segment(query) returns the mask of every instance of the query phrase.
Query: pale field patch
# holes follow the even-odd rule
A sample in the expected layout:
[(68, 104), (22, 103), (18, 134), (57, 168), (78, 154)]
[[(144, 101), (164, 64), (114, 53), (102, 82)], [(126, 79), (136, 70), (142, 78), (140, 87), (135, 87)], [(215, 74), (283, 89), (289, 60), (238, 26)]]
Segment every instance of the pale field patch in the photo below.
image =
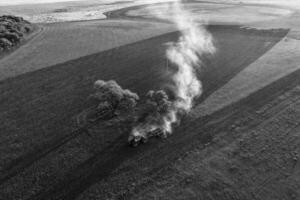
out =
[(208, 97), (205, 101), (194, 109), (191, 115), (195, 117), (203, 116), (211, 114), (216, 111), (221, 109), (246, 97), (258, 90), (287, 75), (299, 69), (300, 69), (299, 62), (300, 64), (300, 41), (295, 39), (290, 38), (287, 36), (280, 42), (276, 45), (267, 53), (250, 65), (231, 80), (225, 85), (221, 88)]
[(267, 29), (278, 28), (291, 29), (287, 36), (283, 39), (268, 52), (241, 72), (225, 85), (208, 98), (192, 112), (192, 116), (204, 116), (210, 114), (242, 99), (260, 89), (285, 76), (299, 69), (300, 57), (300, 11), (295, 11), (292, 15), (284, 16), (277, 19), (252, 22), (248, 24), (250, 27), (258, 29)]
[[(220, 3), (190, 3), (183, 6), (192, 13), (195, 19), (199, 19), (199, 22), (204, 22), (208, 24), (242, 24), (244, 25), (250, 23), (262, 21), (269, 21), (280, 18), (284, 17), (289, 16), (295, 12), (291, 9), (285, 8), (271, 7), (267, 6), (251, 5), (247, 5)], [(172, 14), (170, 9), (168, 9), (166, 5), (159, 4), (155, 5), (151, 5), (143, 7), (136, 9), (129, 10), (126, 15), (135, 17), (154, 18), (156, 17), (155, 14), (157, 10), (165, 10), (164, 15), (168, 16)]]

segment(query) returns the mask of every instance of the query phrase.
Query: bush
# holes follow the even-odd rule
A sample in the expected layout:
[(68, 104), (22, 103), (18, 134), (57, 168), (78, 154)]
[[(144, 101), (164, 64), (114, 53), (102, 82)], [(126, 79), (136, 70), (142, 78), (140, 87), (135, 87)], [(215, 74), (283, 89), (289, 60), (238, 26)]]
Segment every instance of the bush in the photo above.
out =
[(7, 29), (6, 28), (4, 25), (0, 24), (0, 33), (2, 33), (6, 32)]
[(21, 30), (14, 29), (9, 32), (12, 33), (16, 34), (19, 38), (23, 37), (24, 34), (23, 34)]
[(0, 34), (0, 38), (3, 38), (8, 40), (12, 43), (16, 43), (20, 41), (21, 39), (18, 35), (17, 33), (13, 33), (9, 32), (10, 33), (2, 33)]
[(95, 82), (94, 86), (95, 90), (96, 90), (94, 94), (91, 95), (91, 98), (96, 100), (98, 102), (98, 106), (97, 109), (100, 110), (105, 107), (105, 108), (110, 107), (114, 110), (116, 114), (133, 110), (137, 104), (137, 102), (139, 98), (137, 94), (132, 92), (129, 90), (121, 88), (114, 80), (107, 81), (99, 80)]
[(0, 16), (0, 21), (4, 21), (19, 22), (17, 23), (22, 22), (29, 23), (29, 22), (25, 20), (21, 17), (14, 16), (10, 15), (2, 15), (4, 16)]
[(33, 26), (25, 25), (24, 27), (24, 31), (23, 32), (27, 33), (31, 32), (33, 28), (31, 27)]
[(8, 49), (13, 46), (14, 46), (20, 42), (24, 36), (26, 34), (30, 33), (33, 29), (32, 25), (27, 21), (20, 17), (7, 15), (3, 15), (5, 16), (0, 16), (0, 38), (1, 40), (0, 47), (2, 51)]
[(13, 45), (8, 39), (4, 38), (0, 38), (0, 47), (4, 50), (10, 49)]

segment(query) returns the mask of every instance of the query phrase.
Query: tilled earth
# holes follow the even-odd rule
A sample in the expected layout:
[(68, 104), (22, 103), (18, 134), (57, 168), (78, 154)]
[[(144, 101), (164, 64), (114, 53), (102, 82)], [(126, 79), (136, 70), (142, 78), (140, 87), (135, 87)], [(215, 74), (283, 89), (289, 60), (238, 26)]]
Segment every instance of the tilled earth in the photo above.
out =
[[(98, 199), (127, 196), (135, 199), (139, 193), (142, 198), (147, 189), (156, 188), (151, 184), (161, 182), (155, 180), (163, 174), (177, 179), (172, 168), (178, 165), (178, 159), (187, 159), (186, 155), (193, 156), (187, 152), (196, 150), (203, 154), (212, 148), (211, 154), (219, 150), (207, 144), (224, 135), (225, 139), (218, 139), (224, 143), (231, 138), (231, 143), (236, 142), (237, 135), (242, 138), (231, 126), (239, 120), (245, 127), (238, 124), (235, 128), (243, 130), (265, 120), (252, 112), (277, 97), (278, 91), (283, 92), (288, 88), (299, 84), (299, 72), (295, 73), (274, 89), (270, 89), (251, 100), (246, 101), (214, 115), (197, 119), (187, 117), (182, 121), (182, 125), (176, 129), (173, 135), (166, 140), (152, 140), (147, 144), (134, 149), (127, 146), (128, 129), (126, 125), (104, 122), (91, 129), (88, 133), (75, 127), (72, 119), (83, 110), (89, 107), (86, 98), (91, 92), (93, 82), (98, 79), (114, 79), (125, 88), (144, 94), (150, 89), (164, 88), (169, 75), (172, 70), (172, 66), (166, 67), (164, 56), (165, 48), (163, 44), (178, 39), (178, 33), (171, 33), (143, 41), (95, 54), (3, 81), (0, 86), (3, 93), (1, 104), (2, 113), (1, 118), (3, 123), (1, 127), (5, 134), (1, 135), (2, 147), (0, 193), (2, 199), (73, 199), (78, 198), (93, 199), (96, 195)], [(209, 95), (227, 82), (239, 72), (267, 51), (283, 37), (289, 31), (282, 29), (267, 30), (262, 31), (242, 28), (238, 26), (210, 26), (209, 30), (213, 33), (218, 52), (214, 57), (203, 57), (205, 67), (199, 75), (203, 79), (204, 93), (197, 103), (201, 103)], [(166, 178), (166, 184), (173, 187), (176, 192), (177, 184)], [(204, 191), (203, 195), (216, 195), (214, 191), (219, 189), (212, 189), (210, 194)], [(148, 195), (158, 195), (158, 191), (151, 191)], [(228, 184), (229, 178), (223, 178), (225, 182), (222, 187)], [(163, 187), (159, 186), (162, 194), (166, 194)]]
[[(25, 58), (22, 54), (27, 50), (23, 48), (18, 51), (18, 65), (9, 64), (9, 59), (2, 63), (7, 63), (6, 68), (15, 67), (4, 74), (0, 85), (0, 199), (39, 199), (43, 200), (52, 199), (192, 199), (238, 200), (245, 199), (285, 199), (298, 200), (300, 188), (299, 160), (300, 74), (298, 70), (266, 86), (237, 102), (209, 115), (199, 117), (186, 116), (170, 137), (164, 140), (154, 138), (147, 143), (136, 148), (128, 147), (127, 140), (129, 129), (128, 125), (117, 120), (102, 121), (87, 130), (78, 128), (74, 122), (78, 115), (91, 106), (87, 99), (88, 95), (92, 93), (93, 82), (98, 79), (114, 79), (123, 87), (139, 93), (141, 97), (150, 89), (168, 88), (170, 76), (174, 69), (172, 65), (167, 66), (165, 57), (166, 43), (178, 40), (178, 32), (173, 32), (134, 43), (109, 44), (116, 48), (95, 52), (96, 47), (91, 50), (80, 50), (81, 58), (52, 63), (51, 58), (43, 64), (31, 69), (32, 58), (18, 74), (14, 71)], [(200, 104), (251, 64), (267, 52), (290, 31), (286, 29), (270, 29), (260, 30), (231, 25), (213, 25), (207, 27), (215, 39), (215, 44), (218, 50), (215, 56), (203, 56), (203, 70), (198, 74), (203, 82), (204, 93), (196, 103)], [(49, 29), (28, 44), (30, 54), (38, 51), (33, 44), (46, 36), (56, 40), (49, 30), (60, 30), (55, 35), (64, 33), (64, 24), (53, 24), (60, 29)], [(60, 57), (65, 59), (69, 48), (81, 44), (67, 45)], [(65, 36), (72, 35), (70, 30), (82, 23), (68, 24), (72, 27)], [(120, 35), (107, 36), (113, 41), (123, 33), (119, 30)], [(88, 26), (98, 26), (97, 22), (89, 22)], [(113, 32), (114, 27), (108, 27), (107, 33)], [(48, 55), (45, 48), (40, 55)], [(129, 32), (128, 43), (132, 40)], [(48, 67), (46, 63), (56, 64)], [(27, 72), (14, 78), (10, 77)], [(75, 57), (70, 54), (69, 59)], [(69, 40), (75, 41), (76, 37)]]

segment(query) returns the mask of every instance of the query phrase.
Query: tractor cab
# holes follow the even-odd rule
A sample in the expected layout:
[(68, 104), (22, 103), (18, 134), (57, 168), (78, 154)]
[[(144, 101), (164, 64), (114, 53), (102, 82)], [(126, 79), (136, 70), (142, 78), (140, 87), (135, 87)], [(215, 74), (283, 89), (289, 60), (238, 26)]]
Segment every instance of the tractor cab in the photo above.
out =
[(164, 138), (166, 136), (165, 131), (160, 128), (157, 128), (153, 130), (148, 132), (144, 135), (137, 135), (131, 134), (128, 139), (128, 142), (131, 147), (136, 147), (141, 144), (146, 143), (147, 143), (149, 138), (153, 137)]
[(148, 140), (149, 139), (143, 136), (139, 135), (133, 136), (135, 135), (130, 135), (128, 141), (129, 145), (132, 147), (136, 147), (141, 144), (146, 143)]

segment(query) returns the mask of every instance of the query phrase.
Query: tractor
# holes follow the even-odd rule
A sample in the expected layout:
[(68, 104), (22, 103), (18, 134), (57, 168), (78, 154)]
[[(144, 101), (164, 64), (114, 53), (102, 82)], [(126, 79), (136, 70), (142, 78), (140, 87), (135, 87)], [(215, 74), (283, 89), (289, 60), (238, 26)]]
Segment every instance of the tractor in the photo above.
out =
[(160, 128), (157, 128), (153, 130), (148, 132), (144, 135), (138, 135), (130, 134), (129, 139), (128, 137), (128, 142), (131, 147), (136, 147), (140, 145), (141, 144), (147, 143), (149, 139), (150, 138), (154, 137), (163, 138), (166, 136), (166, 131)]

